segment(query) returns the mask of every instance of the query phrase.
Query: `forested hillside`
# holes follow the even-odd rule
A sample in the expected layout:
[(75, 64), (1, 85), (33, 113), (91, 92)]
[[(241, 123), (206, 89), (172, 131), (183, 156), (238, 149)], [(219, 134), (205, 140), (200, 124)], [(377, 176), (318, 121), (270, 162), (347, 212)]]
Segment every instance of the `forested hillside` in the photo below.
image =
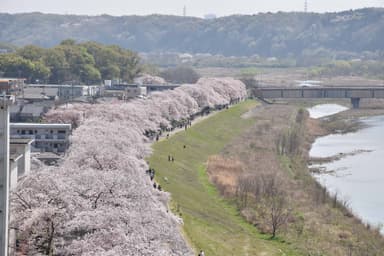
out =
[(68, 39), (63, 41), (58, 45), (48, 49), (30, 45), (17, 49), (16, 52), (0, 54), (0, 76), (11, 77), (25, 77), (29, 83), (48, 82), (50, 83), (81, 82), (86, 84), (97, 83), (104, 79), (110, 79), (119, 78), (131, 82), (136, 75), (141, 71), (140, 59), (136, 53), (117, 46), (108, 46), (93, 42), (76, 43), (74, 40)]
[(284, 57), (304, 55), (309, 52), (316, 52), (321, 55), (336, 52), (346, 54), (360, 54), (368, 51), (378, 55), (383, 51), (384, 41), (384, 9), (371, 8), (345, 12), (320, 14), (312, 13), (266, 13), (255, 15), (237, 15), (208, 20), (198, 18), (188, 17), (154, 15), (148, 16), (127, 16), (115, 17), (106, 15), (98, 16), (82, 16), (33, 13), (12, 15), (8, 14), (0, 14), (0, 42), (11, 43), (19, 46), (34, 44), (45, 47), (50, 47), (65, 39), (70, 38), (80, 41), (95, 41), (107, 44), (114, 44), (140, 52), (163, 52), (168, 51), (198, 53), (222, 54), (227, 56), (254, 55)]

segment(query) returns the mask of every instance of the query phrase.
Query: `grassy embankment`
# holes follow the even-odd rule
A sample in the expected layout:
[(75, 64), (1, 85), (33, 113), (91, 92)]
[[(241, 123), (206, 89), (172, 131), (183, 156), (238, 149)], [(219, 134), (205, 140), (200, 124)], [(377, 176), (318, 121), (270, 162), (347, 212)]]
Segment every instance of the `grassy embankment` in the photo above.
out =
[[(149, 160), (151, 165), (156, 171), (156, 179), (164, 189), (172, 194), (172, 200), (171, 205), (173, 212), (182, 216), (184, 223), (184, 232), (191, 245), (197, 250), (201, 248), (209, 255), (297, 255), (288, 244), (278, 241), (269, 240), (270, 235), (261, 235), (253, 225), (247, 223), (240, 215), (233, 204), (220, 196), (216, 189), (208, 180), (206, 172), (206, 164), (209, 156), (220, 153), (226, 145), (254, 124), (255, 119), (245, 119), (240, 116), (257, 105), (255, 101), (246, 101), (212, 116), (194, 125), (185, 132), (180, 132), (169, 138), (154, 144), (154, 151)], [(168, 162), (168, 155), (174, 156), (175, 162)]]

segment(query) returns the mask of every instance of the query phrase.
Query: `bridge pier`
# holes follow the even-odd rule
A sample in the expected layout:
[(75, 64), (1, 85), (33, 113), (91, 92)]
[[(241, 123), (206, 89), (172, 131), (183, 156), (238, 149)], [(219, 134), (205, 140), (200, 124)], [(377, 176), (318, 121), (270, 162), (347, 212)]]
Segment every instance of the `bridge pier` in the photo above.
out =
[(358, 109), (359, 108), (360, 98), (351, 98), (351, 102), (353, 109)]

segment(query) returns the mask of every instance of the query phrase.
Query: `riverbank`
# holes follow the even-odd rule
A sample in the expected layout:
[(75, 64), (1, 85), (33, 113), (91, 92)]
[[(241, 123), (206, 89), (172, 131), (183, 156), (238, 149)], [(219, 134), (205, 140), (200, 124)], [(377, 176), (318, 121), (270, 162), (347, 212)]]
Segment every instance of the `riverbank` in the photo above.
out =
[[(184, 219), (184, 232), (191, 245), (197, 250), (202, 249), (209, 255), (282, 255), (282, 252), (288, 255), (380, 255), (384, 249), (384, 240), (377, 231), (367, 226), (351, 214), (346, 204), (337, 197), (331, 197), (325, 189), (319, 185), (311, 175), (307, 166), (308, 154), (311, 144), (317, 136), (326, 135), (329, 131), (320, 120), (311, 119), (303, 113), (298, 105), (260, 105), (256, 107), (253, 103), (246, 102), (219, 113), (194, 125), (186, 131), (182, 131), (154, 145), (154, 152), (150, 160), (151, 165), (157, 170), (156, 178), (163, 188), (172, 194), (171, 209)], [(254, 200), (257, 193), (255, 189), (247, 191), (242, 197), (246, 202), (246, 207), (240, 205), (238, 200), (240, 196), (239, 180), (248, 181), (258, 181), (252, 177), (279, 177), (279, 187), (285, 196), (285, 204), (284, 213), (289, 213), (285, 221), (277, 230), (275, 238), (271, 239), (271, 226), (267, 215), (262, 216), (256, 211), (260, 205)], [(299, 142), (296, 150), (288, 150), (287, 146), (284, 154), (279, 154), (277, 148), (283, 137), (292, 142)], [(171, 153), (176, 158), (174, 163), (167, 161), (167, 156)]]
[[(365, 225), (351, 214), (345, 201), (340, 201), (337, 195), (332, 197), (328, 194), (327, 190), (320, 186), (311, 175), (307, 167), (308, 153), (312, 143), (316, 138), (335, 130), (346, 131), (357, 126), (352, 122), (342, 123), (343, 118), (329, 119), (333, 125), (327, 126), (321, 121), (304, 117), (303, 126), (297, 124), (299, 106), (290, 104), (291, 105), (279, 106), (273, 105), (256, 108), (249, 115), (257, 121), (255, 125), (228, 145), (220, 155), (210, 159), (208, 169), (211, 179), (225, 196), (234, 200), (238, 200), (240, 196), (236, 192), (242, 187), (238, 184), (239, 176), (247, 180), (257, 180), (252, 177), (271, 175), (280, 177), (280, 186), (285, 194), (290, 215), (278, 231), (278, 238), (292, 244), (300, 251), (308, 255), (380, 255), (384, 249), (384, 241), (378, 232)], [(256, 198), (256, 194), (251, 191), (245, 193), (247, 196), (246, 205), (239, 206), (242, 214), (247, 220), (266, 233), (270, 232), (268, 221), (262, 217), (258, 209), (263, 207)], [(277, 149), (277, 139), (285, 136), (286, 140), (282, 140), (285, 148), (287, 142), (296, 143), (297, 148), (289, 153), (287, 149), (282, 151)], [(234, 163), (228, 168), (222, 168), (222, 164), (226, 162)], [(350, 113), (346, 112), (342, 115), (352, 116), (357, 113)]]
[[(384, 139), (382, 132), (384, 128), (384, 115), (366, 117), (365, 115), (358, 120), (363, 124), (364, 128), (352, 133), (340, 134), (333, 134), (318, 138), (313, 145), (310, 152), (311, 160), (319, 160), (317, 161), (312, 161), (311, 169), (315, 171), (313, 174), (317, 181), (329, 190), (332, 195), (337, 194), (342, 198), (346, 198), (350, 209), (366, 223), (378, 229), (382, 228), (381, 224), (384, 219), (384, 201), (381, 196), (384, 192), (382, 185), (384, 182), (384, 176), (380, 167), (384, 164), (383, 156), (384, 148)], [(382, 234), (384, 230), (381, 229)]]
[(317, 138), (333, 134), (344, 134), (356, 132), (364, 128), (367, 128), (367, 125), (360, 121), (360, 118), (384, 115), (384, 109), (382, 105), (379, 108), (376, 101), (365, 102), (364, 107), (359, 109), (350, 109), (328, 116), (321, 118), (308, 118), (307, 122), (308, 136), (306, 146), (308, 153), (307, 157), (309, 165), (327, 163), (339, 160), (345, 157), (367, 152), (371, 150), (363, 150), (357, 149), (352, 152), (338, 154), (326, 157), (310, 157), (309, 152), (313, 144)]
[[(221, 197), (215, 187), (209, 182), (206, 170), (206, 166), (209, 156), (216, 155), (223, 151), (225, 146), (254, 125), (255, 119), (240, 118), (243, 114), (257, 106), (256, 101), (246, 101), (229, 108), (196, 123), (185, 131), (181, 131), (164, 140), (157, 142), (153, 145), (153, 153), (149, 160), (151, 167), (156, 170), (156, 182), (161, 184), (162, 189), (171, 193), (172, 199), (170, 206), (173, 212), (183, 218), (184, 225), (183, 230), (187, 239), (197, 253), (202, 248), (207, 255), (283, 255), (300, 255), (292, 246), (278, 241), (270, 240), (268, 235), (260, 234), (254, 226), (246, 222), (239, 214), (235, 206), (230, 200), (226, 200)], [(173, 162), (168, 161), (168, 155), (175, 157)]]
[[(384, 115), (384, 109), (382, 105), (383, 101), (373, 101), (367, 100), (361, 109), (350, 109), (319, 120), (315, 119), (309, 118), (307, 122), (308, 131), (308, 140), (311, 146), (306, 151), (308, 159), (309, 169), (311, 173), (318, 177), (326, 175), (339, 179), (347, 178), (338, 172), (345, 169), (343, 168), (335, 169), (323, 167), (326, 165), (359, 155), (374, 152), (370, 149), (361, 149), (368, 145), (356, 145), (349, 151), (344, 152), (333, 149), (335, 153), (325, 157), (309, 157), (309, 152), (314, 142), (320, 137), (335, 134), (353, 134), (370, 127), (360, 118), (365, 118)], [(343, 196), (337, 193), (344, 193), (341, 191), (333, 190), (332, 193), (326, 192), (329, 199), (343, 211), (348, 218), (352, 218), (358, 225), (354, 229), (355, 232), (366, 234), (373, 237), (368, 239), (377, 240), (382, 247), (383, 245), (382, 229), (381, 225), (370, 224), (354, 213), (355, 212), (350, 200), (352, 200), (350, 196)], [(370, 251), (365, 255), (381, 255), (377, 249)], [(329, 190), (323, 182), (320, 182), (325, 192)], [(354, 177), (353, 180), (362, 180), (367, 177)], [(353, 191), (360, 190), (364, 189), (359, 186), (352, 189)], [(356, 245), (352, 246), (360, 250)], [(348, 176), (351, 174), (343, 174)], [(370, 248), (374, 249), (374, 245)], [(370, 246), (367, 246), (367, 251)], [(356, 193), (360, 195), (362, 193)], [(371, 196), (374, 196), (374, 192)]]

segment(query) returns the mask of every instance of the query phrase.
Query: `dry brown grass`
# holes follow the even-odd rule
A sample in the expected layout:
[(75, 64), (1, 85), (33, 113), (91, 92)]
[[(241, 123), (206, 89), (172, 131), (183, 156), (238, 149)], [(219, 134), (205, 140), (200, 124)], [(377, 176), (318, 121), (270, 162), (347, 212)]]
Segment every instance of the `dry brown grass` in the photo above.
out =
[(221, 194), (225, 196), (229, 196), (234, 194), (236, 189), (238, 177), (242, 175), (244, 171), (244, 167), (243, 163), (235, 158), (225, 158), (219, 155), (209, 156), (207, 170), (211, 182), (217, 185)]

